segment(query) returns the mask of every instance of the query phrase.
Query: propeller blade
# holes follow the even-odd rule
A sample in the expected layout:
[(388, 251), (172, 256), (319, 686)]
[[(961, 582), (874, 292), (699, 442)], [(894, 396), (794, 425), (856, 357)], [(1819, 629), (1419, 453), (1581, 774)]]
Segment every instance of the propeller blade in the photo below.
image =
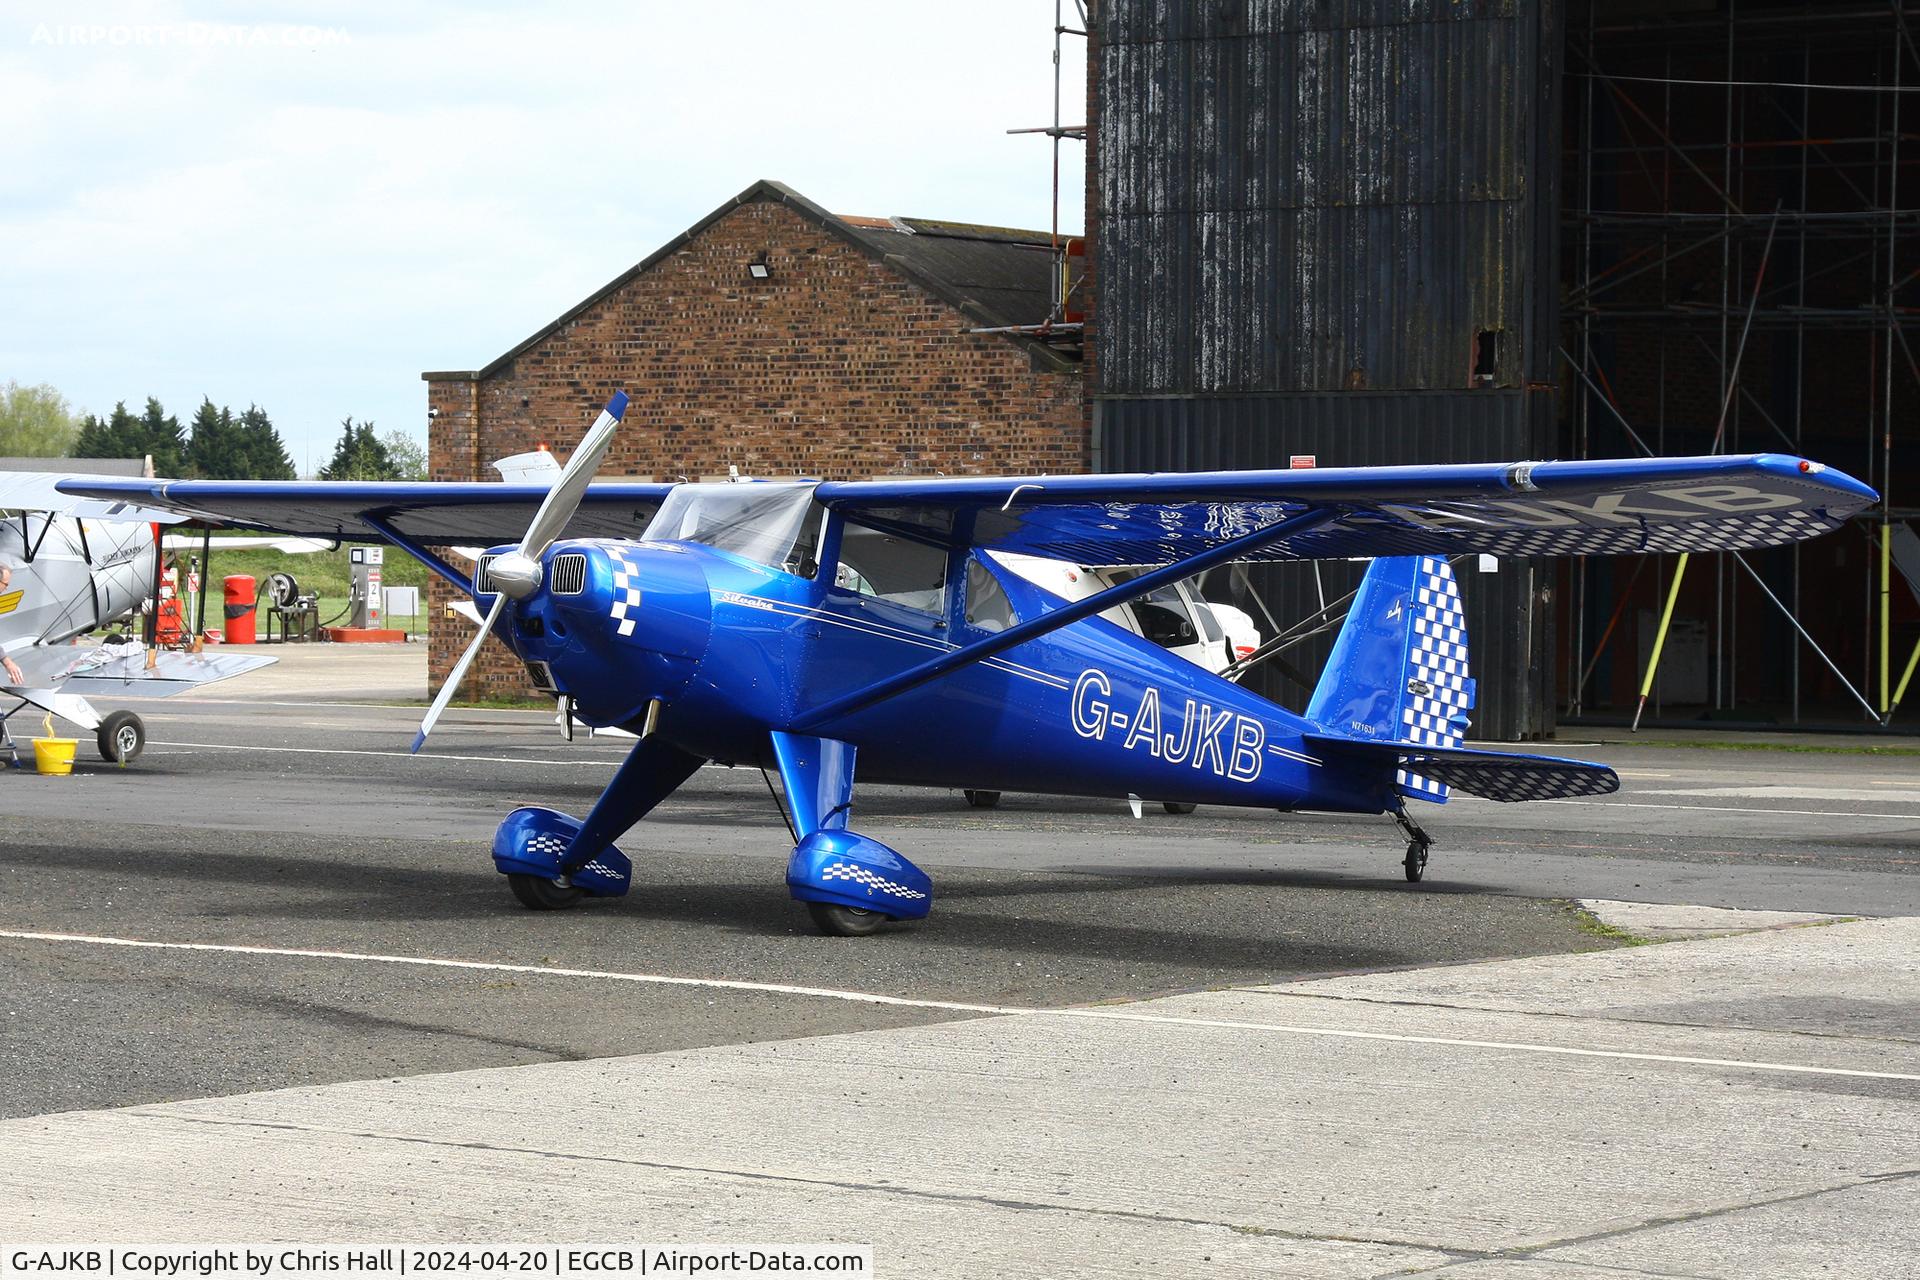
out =
[[(522, 539), (518, 554), (537, 564), (541, 555), (566, 527), (612, 442), (612, 438), (628, 406), (629, 397), (622, 391), (613, 395), (563, 469), (542, 502)], [(475, 636), (454, 667), (427, 712), (410, 749), (417, 754), (464, 679), (469, 668), (509, 601), (508, 592), (501, 590)], [(537, 585), (537, 577), (523, 590), (514, 593), (523, 595)]]
[(572, 517), (610, 445), (628, 405), (627, 393), (616, 392), (568, 461), (538, 510), (521, 542), (521, 554), (536, 561), (550, 544), (558, 537)]
[(491, 609), (470, 644), (458, 660), (427, 712), (410, 749), (411, 753), (418, 753), (439, 718), (456, 693), (475, 657), (489, 635), (507, 603), (505, 595), (497, 595)]

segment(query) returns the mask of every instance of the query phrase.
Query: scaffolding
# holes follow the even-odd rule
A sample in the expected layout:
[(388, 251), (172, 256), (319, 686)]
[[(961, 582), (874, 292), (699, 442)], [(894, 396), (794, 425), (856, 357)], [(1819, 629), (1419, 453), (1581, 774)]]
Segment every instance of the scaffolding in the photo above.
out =
[(1087, 140), (1087, 125), (1063, 124), (1063, 46), (1068, 37), (1089, 38), (1088, 0), (1072, 0), (1079, 27), (1066, 24), (1066, 0), (1056, 0), (1053, 33), (1053, 108), (1051, 125), (1008, 129), (1007, 134), (1045, 136), (1051, 141), (1052, 167), (1050, 242), (1052, 265), (1049, 313), (1037, 323), (971, 330), (976, 333), (1014, 334), (1038, 339), (1060, 349), (1079, 353), (1085, 329), (1081, 309), (1075, 307), (1076, 296), (1084, 287), (1084, 268), (1076, 275), (1075, 258), (1084, 263), (1085, 240), (1079, 236), (1062, 236), (1060, 224), (1062, 142)]
[[(1882, 492), (1871, 520), (1806, 548), (1697, 558), (1687, 597), (1706, 640), (1703, 710), (1712, 717), (1759, 716), (1796, 725), (1833, 720), (1840, 709), (1885, 726), (1896, 708), (1894, 634), (1915, 612), (1892, 592), (1893, 523), (1919, 514), (1920, 477), (1893, 444), (1920, 403), (1920, 364), (1909, 328), (1920, 315), (1920, 214), (1915, 175), (1902, 175), (1920, 156), (1911, 128), (1920, 120), (1920, 55), (1912, 30), (1920, 5), (1901, 0), (1843, 5), (1724, 0), (1719, 11), (1625, 16), (1618, 0), (1568, 0), (1565, 165), (1562, 178), (1562, 321), (1567, 443), (1572, 456), (1769, 451), (1799, 453), (1845, 468)], [(1652, 683), (1664, 621), (1648, 653), (1648, 621), (1679, 598), (1684, 563), (1662, 558), (1630, 566), (1574, 560), (1563, 571), (1562, 718), (1621, 714), (1629, 669)], [(1678, 699), (1666, 681), (1652, 687), (1656, 718)], [(1641, 640), (1637, 663), (1620, 662), (1630, 634)]]

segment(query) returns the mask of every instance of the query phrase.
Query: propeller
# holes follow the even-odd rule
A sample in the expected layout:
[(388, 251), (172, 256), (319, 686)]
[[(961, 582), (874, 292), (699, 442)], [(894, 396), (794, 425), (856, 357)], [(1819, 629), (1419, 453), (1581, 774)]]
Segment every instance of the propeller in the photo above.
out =
[(492, 608), (431, 704), (410, 749), (417, 754), (459, 688), (477, 654), (510, 600), (528, 599), (541, 586), (543, 570), (539, 558), (570, 522), (610, 445), (629, 403), (625, 392), (616, 392), (565, 465), (532, 519), (519, 547), (492, 560), (488, 574), (497, 593)]

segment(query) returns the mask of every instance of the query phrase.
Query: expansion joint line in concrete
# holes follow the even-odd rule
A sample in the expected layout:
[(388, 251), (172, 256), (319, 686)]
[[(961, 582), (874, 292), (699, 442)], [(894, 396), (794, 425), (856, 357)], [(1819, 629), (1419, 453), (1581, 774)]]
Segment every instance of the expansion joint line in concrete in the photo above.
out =
[(1223, 1221), (1062, 1202), (1052, 1203), (956, 1192), (931, 1191), (894, 1184), (811, 1177), (793, 1174), (697, 1165), (388, 1131), (358, 1130), (293, 1122), (199, 1115), (158, 1107), (135, 1107), (120, 1113), (140, 1119), (286, 1133), (294, 1133), (608, 1165), (805, 1188), (878, 1194), (939, 1203), (982, 1206), (1015, 1211), (1081, 1215), (1163, 1225), (1199, 1227), (1308, 1242), (1351, 1243), (1425, 1250), (1465, 1260), (1491, 1255), (1384, 1237), (1316, 1234), (1241, 1226)]
[[(1883, 1171), (1813, 1187), (1649, 1218), (1588, 1233), (1489, 1251), (1481, 1255), (1483, 1259), (1556, 1261), (1539, 1257), (1550, 1251), (1613, 1240), (1667, 1227), (1708, 1221), (1749, 1211), (1798, 1202), (1838, 1193), (1920, 1178), (1920, 1168)], [(1453, 1262), (1397, 1274), (1422, 1275), (1443, 1273), (1457, 1263)], [(1667, 1274), (1625, 1268), (1622, 1273), (1632, 1275)], [(1581, 1260), (1581, 1266), (1596, 1266)]]
[(1420, 1009), (1567, 1022), (1659, 1027), (1685, 1031), (1718, 1030), (1733, 1034), (1780, 1036), (1811, 1041), (1864, 1042), (1913, 1048), (1913, 1038), (1857, 1032), (1823, 1032), (1798, 1028), (1718, 1027), (1653, 1018), (1623, 1016), (1619, 1014), (1572, 1011), (1515, 1009), (1442, 1001), (1284, 990), (1261, 988), (1234, 988), (1237, 992), (1282, 1000), (1321, 1001), (1335, 1005), (1349, 1004), (1386, 1008)]

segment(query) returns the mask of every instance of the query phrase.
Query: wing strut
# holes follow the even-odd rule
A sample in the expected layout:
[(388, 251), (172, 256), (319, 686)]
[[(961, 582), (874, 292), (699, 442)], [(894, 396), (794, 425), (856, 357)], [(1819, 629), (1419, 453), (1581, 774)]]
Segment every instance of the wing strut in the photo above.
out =
[(1327, 524), (1345, 513), (1339, 506), (1315, 507), (1146, 573), (900, 672), (866, 687), (844, 694), (801, 714), (786, 727), (790, 733), (810, 733), (824, 723), (881, 702), (1035, 638), (1228, 561), (1247, 556), (1277, 542)]
[(372, 515), (365, 515), (360, 518), (369, 527), (464, 594), (475, 595), (474, 584), (470, 577), (461, 573), (419, 541), (397, 530), (387, 519)]

